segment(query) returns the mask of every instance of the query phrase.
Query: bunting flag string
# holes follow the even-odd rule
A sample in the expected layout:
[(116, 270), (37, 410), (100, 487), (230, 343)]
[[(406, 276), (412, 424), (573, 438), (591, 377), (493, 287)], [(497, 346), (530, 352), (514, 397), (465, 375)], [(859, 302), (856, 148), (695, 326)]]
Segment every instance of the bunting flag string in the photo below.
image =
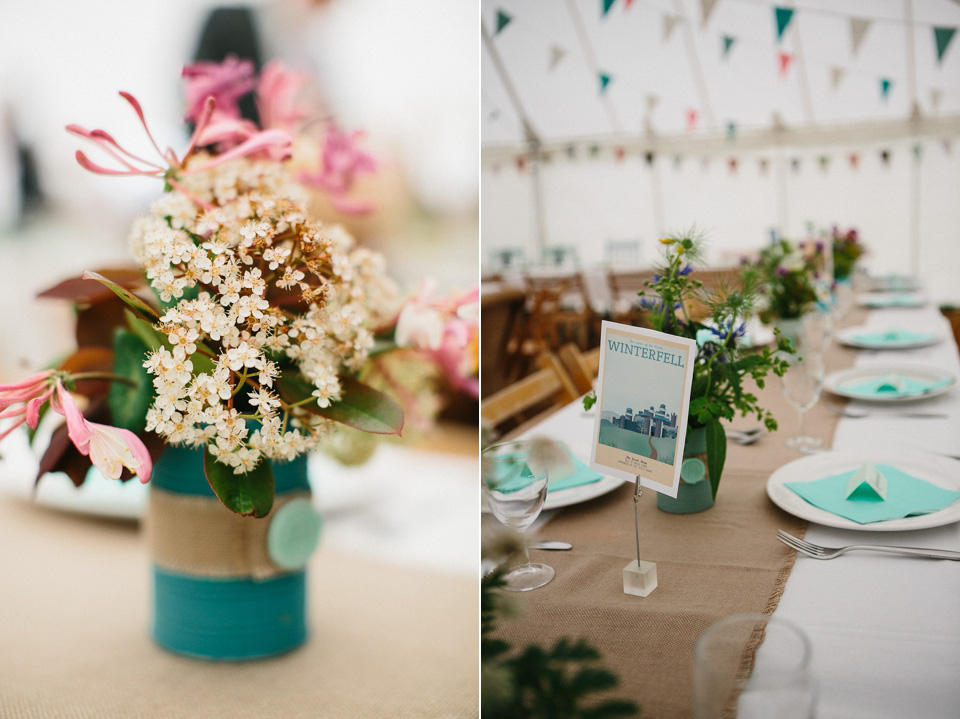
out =
[(790, 23), (794, 13), (794, 9), (786, 7), (775, 7), (775, 17), (777, 28), (777, 41), (780, 42), (787, 28)]
[(881, 78), (880, 81), (881, 99), (886, 100), (888, 99), (889, 93), (892, 86), (892, 81), (888, 78)]
[(497, 9), (496, 28), (494, 34), (494, 36), (498, 35), (512, 20), (513, 18), (502, 10)]
[(566, 50), (559, 45), (555, 44), (551, 46), (548, 71), (553, 71), (566, 55)]
[(884, 166), (889, 166), (891, 158), (891, 153), (889, 149), (883, 149), (880, 154), (881, 160)]
[(618, 146), (614, 150), (614, 157), (617, 162), (622, 162), (625, 156), (626, 152), (623, 147)]
[(730, 53), (732, 47), (736, 40), (736, 38), (732, 36), (728, 35), (722, 35), (722, 42), (723, 44), (721, 57), (724, 61), (727, 59)]
[(859, 164), (859, 157), (858, 153), (849, 153), (849, 162), (852, 170), (854, 171), (858, 170)]
[(663, 17), (663, 27), (662, 42), (665, 43), (670, 39), (674, 29), (681, 19), (678, 15), (666, 14)]
[(857, 17), (851, 17), (849, 27), (850, 32), (851, 48), (853, 56), (857, 56), (865, 35), (872, 23), (871, 20)]
[(933, 28), (937, 52), (937, 60), (938, 64), (942, 64), (943, 56), (953, 37), (956, 31), (956, 27), (935, 27)]
[(830, 68), (831, 72), (831, 88), (834, 92), (837, 90), (846, 73), (845, 68), (838, 66), (833, 66)]
[(731, 174), (736, 174), (737, 168), (738, 163), (736, 158), (729, 158), (728, 163), (729, 169)]
[(701, 28), (706, 26), (713, 11), (717, 0), (700, 0), (701, 8)]
[(782, 51), (778, 51), (779, 71), (780, 78), (785, 78), (790, 64), (794, 58), (792, 54)]

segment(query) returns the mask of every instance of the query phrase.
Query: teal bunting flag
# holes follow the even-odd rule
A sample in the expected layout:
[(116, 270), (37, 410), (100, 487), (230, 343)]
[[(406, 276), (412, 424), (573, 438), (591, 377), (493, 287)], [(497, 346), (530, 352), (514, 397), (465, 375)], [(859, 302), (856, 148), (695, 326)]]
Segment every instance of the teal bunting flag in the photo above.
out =
[(937, 51), (937, 57), (938, 63), (942, 63), (942, 58), (956, 31), (956, 27), (933, 27)]
[(501, 10), (497, 10), (497, 14), (496, 29), (494, 35), (498, 34), (512, 21), (512, 17)]
[(600, 94), (603, 94), (612, 80), (612, 76), (611, 76), (603, 72), (599, 73), (600, 89)]
[(775, 16), (777, 27), (777, 41), (780, 41), (786, 29), (790, 23), (794, 12), (793, 8), (779, 7), (775, 7)]
[(727, 125), (727, 140), (731, 141), (735, 140), (736, 136), (736, 127), (737, 127), (735, 123), (731, 121)]
[(885, 100), (888, 98), (889, 92), (892, 86), (892, 81), (887, 78), (881, 78), (880, 83), (881, 94), (881, 98)]
[(912, 148), (913, 153), (915, 161), (920, 162), (922, 158), (922, 143), (915, 143)]
[(602, 0), (602, 17), (605, 17), (609, 12), (614, 4), (615, 4), (616, 0)]
[(734, 43), (736, 39), (734, 36), (724, 35), (722, 38), (723, 45), (722, 54), (722, 60), (727, 58)]

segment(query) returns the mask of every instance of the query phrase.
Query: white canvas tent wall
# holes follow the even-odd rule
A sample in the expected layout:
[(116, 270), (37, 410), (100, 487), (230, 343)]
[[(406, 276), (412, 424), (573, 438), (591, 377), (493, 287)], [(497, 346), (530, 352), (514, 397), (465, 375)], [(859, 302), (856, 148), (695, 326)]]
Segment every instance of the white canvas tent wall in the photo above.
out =
[(960, 25), (960, 4), (954, 0), (802, 0), (779, 4), (757, 0), (484, 0), (482, 74), (482, 221), (484, 260), (500, 247), (521, 247), (534, 258), (542, 244), (577, 245), (585, 265), (601, 262), (607, 239), (640, 238), (646, 261), (655, 260), (658, 235), (695, 225), (708, 234), (714, 263), (766, 243), (772, 228), (787, 237), (802, 237), (837, 224), (857, 227), (873, 253), (868, 263), (873, 271), (921, 272), (934, 298), (960, 300), (953, 276), (960, 267), (960, 51), (952, 30)]

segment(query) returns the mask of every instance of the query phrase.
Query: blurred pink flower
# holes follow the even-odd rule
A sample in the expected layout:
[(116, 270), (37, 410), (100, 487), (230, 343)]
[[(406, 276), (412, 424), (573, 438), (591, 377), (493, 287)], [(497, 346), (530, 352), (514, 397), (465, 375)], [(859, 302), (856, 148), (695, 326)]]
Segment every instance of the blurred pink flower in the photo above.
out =
[(307, 115), (306, 107), (298, 102), (298, 95), (307, 82), (307, 76), (303, 73), (290, 70), (279, 61), (271, 61), (262, 70), (256, 92), (256, 96), (261, 126), (265, 129), (281, 129), (293, 132), (297, 126)]
[(373, 156), (362, 151), (359, 147), (359, 141), (365, 136), (361, 130), (349, 133), (341, 132), (334, 123), (330, 123), (323, 143), (320, 149), (320, 164), (318, 169), (312, 172), (304, 170), (296, 175), (299, 182), (322, 190), (326, 192), (332, 205), (341, 212), (351, 215), (360, 215), (372, 211), (374, 204), (370, 201), (347, 197), (358, 175), (365, 173), (372, 173), (378, 168), (378, 162)]
[(233, 55), (229, 55), (220, 63), (203, 61), (184, 67), (181, 75), (185, 80), (185, 92), (187, 104), (186, 120), (196, 122), (201, 118), (208, 97), (214, 97), (219, 113), (228, 118), (239, 120), (241, 116), (238, 103), (241, 97), (255, 88), (257, 84), (253, 62), (249, 60), (241, 60)]
[(0, 385), (0, 420), (13, 420), (13, 424), (0, 433), (0, 440), (26, 422), (32, 429), (36, 429), (39, 419), (39, 408), (51, 396), (53, 388), (49, 381), (53, 374), (53, 370), (47, 370), (13, 384)]
[(56, 394), (51, 401), (52, 408), (66, 418), (69, 438), (81, 453), (89, 457), (94, 466), (106, 477), (118, 480), (124, 467), (137, 474), (141, 483), (148, 482), (152, 474), (152, 461), (148, 451), (142, 441), (131, 431), (87, 421), (83, 416), (72, 397), (58, 378), (56, 385)]
[[(122, 148), (109, 134), (102, 130), (89, 131), (76, 124), (67, 125), (66, 129), (70, 132), (93, 142), (120, 164), (120, 169), (103, 167), (94, 163), (80, 150), (75, 154), (79, 164), (90, 172), (107, 175), (135, 175), (161, 177), (178, 189), (177, 176), (202, 172), (232, 159), (269, 149), (281, 151), (284, 157), (289, 156), (289, 149), (292, 141), (289, 134), (281, 130), (256, 131), (255, 125), (251, 134), (245, 130), (245, 121), (227, 118), (222, 113), (215, 119), (216, 101), (211, 95), (204, 101), (202, 110), (198, 117), (195, 130), (186, 151), (179, 158), (169, 146), (165, 151), (161, 150), (151, 134), (139, 102), (130, 93), (120, 92), (121, 96), (133, 107), (151, 143), (167, 166), (144, 159)], [(217, 155), (201, 166), (184, 171), (185, 162), (197, 148), (218, 142), (229, 135), (240, 133), (245, 139), (227, 151)]]
[(477, 377), (477, 354), (479, 287), (456, 298), (433, 298), (435, 284), (431, 279), (422, 281), (417, 293), (408, 300), (399, 313), (395, 333), (395, 341), (400, 346), (414, 347), (422, 351), (434, 361), (452, 387), (476, 397), (480, 394)]

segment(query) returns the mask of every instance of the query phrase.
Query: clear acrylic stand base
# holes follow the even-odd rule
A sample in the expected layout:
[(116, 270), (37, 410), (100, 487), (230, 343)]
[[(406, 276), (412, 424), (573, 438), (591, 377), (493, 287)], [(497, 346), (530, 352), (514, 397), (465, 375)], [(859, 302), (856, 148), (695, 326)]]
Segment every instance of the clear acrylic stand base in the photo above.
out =
[(623, 569), (623, 593), (644, 597), (648, 596), (658, 585), (657, 580), (656, 563), (652, 562), (634, 560)]

